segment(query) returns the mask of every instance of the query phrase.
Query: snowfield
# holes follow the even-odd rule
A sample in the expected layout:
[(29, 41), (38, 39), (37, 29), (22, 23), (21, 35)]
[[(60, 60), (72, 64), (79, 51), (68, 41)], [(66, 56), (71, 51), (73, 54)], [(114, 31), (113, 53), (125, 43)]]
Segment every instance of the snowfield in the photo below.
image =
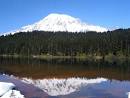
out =
[(21, 91), (13, 90), (15, 87), (16, 86), (12, 83), (10, 83), (0, 82), (0, 98), (25, 98), (24, 95), (23, 95), (19, 92)]
[(127, 93), (128, 97), (129, 98), (130, 98), (130, 92)]

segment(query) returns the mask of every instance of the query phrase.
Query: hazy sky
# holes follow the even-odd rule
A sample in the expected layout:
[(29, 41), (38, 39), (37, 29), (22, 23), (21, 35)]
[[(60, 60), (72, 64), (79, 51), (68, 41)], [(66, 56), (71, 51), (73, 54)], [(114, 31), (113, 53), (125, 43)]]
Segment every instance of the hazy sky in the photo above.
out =
[(0, 32), (6, 32), (12, 30), (17, 29), (21, 27), (26, 25), (31, 24), (40, 20), (46, 16), (51, 13), (59, 13), (66, 14), (79, 18), (83, 21), (91, 24), (98, 25), (109, 28), (114, 28), (117, 26), (122, 28), (126, 28), (130, 27), (130, 0), (0, 0)]

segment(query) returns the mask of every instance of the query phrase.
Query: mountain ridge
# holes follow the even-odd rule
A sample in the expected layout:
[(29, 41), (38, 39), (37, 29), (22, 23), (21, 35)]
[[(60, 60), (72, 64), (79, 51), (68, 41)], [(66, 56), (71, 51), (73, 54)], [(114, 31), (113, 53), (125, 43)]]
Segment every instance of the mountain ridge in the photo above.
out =
[(15, 30), (4, 34), (10, 34), (10, 33), (12, 34), (20, 32), (26, 32), (30, 31), (28, 32), (37, 31), (47, 31), (56, 32), (61, 31), (65, 32), (63, 31), (70, 32), (84, 32), (91, 31), (102, 32), (106, 32), (109, 30), (105, 28), (100, 26), (90, 25), (86, 23), (81, 21), (80, 19), (76, 18), (73, 17), (65, 14), (63, 14), (52, 13), (50, 14), (41, 20), (33, 24), (25, 26), (17, 30)]

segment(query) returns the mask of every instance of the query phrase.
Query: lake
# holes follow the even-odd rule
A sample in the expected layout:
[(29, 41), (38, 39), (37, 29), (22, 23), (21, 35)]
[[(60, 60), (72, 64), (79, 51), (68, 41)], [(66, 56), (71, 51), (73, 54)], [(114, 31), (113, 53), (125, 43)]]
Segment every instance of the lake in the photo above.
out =
[[(39, 91), (42, 92), (47, 95), (45, 98), (128, 98), (128, 97), (127, 93), (130, 92), (130, 62), (129, 60), (119, 61), (111, 61), (97, 60), (77, 59), (50, 59), (18, 58), (8, 58), (0, 57), (0, 74), (1, 72), (0, 81), (4, 79), (9, 82), (11, 78), (15, 78), (14, 79), (13, 81), (20, 81), (21, 86), (23, 82), (26, 86), (24, 87), (23, 85), (23, 88), (26, 92), (27, 85), (29, 85), (29, 87), (33, 89), (35, 86), (38, 90), (30, 92), (31, 93), (29, 97), (30, 98), (44, 98), (42, 94), (38, 94)], [(3, 78), (3, 75), (4, 74), (8, 75), (8, 78)], [(39, 95), (34, 97), (34, 95), (38, 95), (37, 94)]]

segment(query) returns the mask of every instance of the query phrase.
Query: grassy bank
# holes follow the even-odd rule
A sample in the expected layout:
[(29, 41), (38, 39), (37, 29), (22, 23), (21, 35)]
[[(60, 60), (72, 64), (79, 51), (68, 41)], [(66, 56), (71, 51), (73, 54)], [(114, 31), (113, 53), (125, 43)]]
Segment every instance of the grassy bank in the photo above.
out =
[(29, 58), (44, 59), (69, 59), (73, 58), (78, 59), (89, 59), (87, 60), (91, 59), (100, 60), (102, 59), (107, 60), (123, 60), (127, 59), (130, 60), (130, 56), (118, 55), (117, 56), (115, 55), (109, 54), (104, 56), (96, 55), (85, 55), (71, 56), (61, 56), (63, 55), (59, 56), (47, 55), (18, 55), (14, 54), (16, 55), (0, 55), (0, 57), (4, 57), (7, 58), (5, 57), (9, 58), (7, 57), (20, 58)]

